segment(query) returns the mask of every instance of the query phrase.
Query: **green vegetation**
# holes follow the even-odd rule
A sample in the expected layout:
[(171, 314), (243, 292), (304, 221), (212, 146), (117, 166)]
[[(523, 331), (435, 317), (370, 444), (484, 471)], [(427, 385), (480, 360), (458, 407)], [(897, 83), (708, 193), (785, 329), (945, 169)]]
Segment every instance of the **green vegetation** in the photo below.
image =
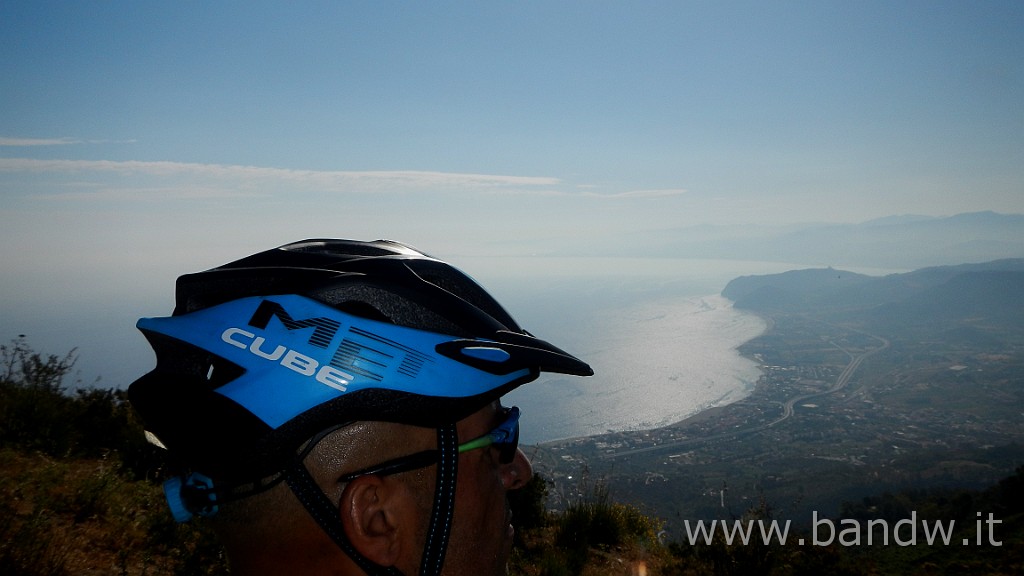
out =
[(657, 539), (661, 524), (634, 507), (612, 501), (606, 486), (599, 484), (559, 514), (550, 513), (545, 508), (548, 482), (536, 474), (526, 488), (514, 494), (513, 504), (513, 518), (518, 519), (523, 509), (542, 510), (539, 521), (528, 525), (516, 520), (518, 553), (515, 566), (522, 574), (565, 575), (578, 575), (586, 573), (607, 573), (600, 571), (602, 566), (627, 565), (636, 566), (662, 562), (668, 552)]
[[(32, 351), (23, 339), (0, 347), (0, 575), (61, 576), (71, 574), (169, 575), (228, 574), (222, 551), (202, 523), (178, 525), (166, 510), (161, 493), (162, 472), (158, 453), (142, 441), (143, 433), (121, 391), (90, 389), (68, 391), (63, 382), (74, 366), (75, 355), (45, 356)], [(616, 501), (610, 481), (582, 482), (559, 512), (547, 509), (552, 483), (537, 474), (512, 501), (517, 534), (511, 573), (532, 576), (596, 576), (626, 574), (688, 575), (692, 574), (797, 576), (807, 574), (871, 575), (900, 574), (1020, 574), (1024, 567), (1024, 472), (1024, 467), (986, 491), (955, 490), (894, 492), (842, 504), (845, 519), (884, 518), (894, 522), (916, 511), (919, 516), (957, 521), (961, 527), (952, 541), (974, 537), (974, 519), (977, 512), (994, 513), (1002, 520), (998, 534), (1003, 546), (987, 548), (951, 546), (885, 547), (797, 546), (795, 530), (785, 544), (771, 542), (729, 543), (721, 532), (695, 544), (665, 535), (663, 521), (635, 506)], [(775, 518), (775, 511), (762, 499), (732, 520), (769, 522)]]
[(123, 391), (91, 389), (66, 390), (64, 382), (76, 363), (74, 351), (64, 356), (45, 355), (32, 351), (23, 338), (0, 347), (0, 575), (58, 576), (68, 574), (226, 574), (218, 546), (201, 526), (179, 526), (166, 510), (162, 499), (160, 459), (156, 449), (145, 443), (142, 428), (135, 419)]
[[(866, 532), (860, 534), (861, 545), (848, 545), (853, 538), (847, 533), (841, 540), (822, 528), (820, 534), (809, 529), (790, 531), (784, 544), (774, 537), (764, 542), (757, 527), (747, 544), (734, 531), (729, 538), (720, 530), (705, 538), (665, 540), (660, 522), (634, 507), (613, 501), (604, 485), (580, 491), (587, 494), (561, 512), (547, 512), (544, 519), (521, 534), (512, 573), (541, 576), (599, 576), (617, 574), (807, 576), (825, 574), (844, 576), (916, 575), (1019, 575), (1024, 569), (1024, 465), (1011, 476), (984, 491), (957, 489), (888, 493), (842, 504), (841, 518), (827, 520), (843, 529), (855, 520), (865, 531), (869, 520), (882, 519), (890, 524), (911, 518), (955, 526), (948, 544), (927, 545), (921, 529), (916, 546), (867, 544)], [(782, 523), (770, 505), (761, 499), (738, 517), (723, 519), (731, 526)], [(991, 514), (1000, 520), (993, 543), (983, 530), (983, 543), (979, 545), (976, 518)], [(536, 475), (525, 493), (532, 498), (545, 497), (549, 483)], [(828, 544), (811, 545), (816, 537)]]

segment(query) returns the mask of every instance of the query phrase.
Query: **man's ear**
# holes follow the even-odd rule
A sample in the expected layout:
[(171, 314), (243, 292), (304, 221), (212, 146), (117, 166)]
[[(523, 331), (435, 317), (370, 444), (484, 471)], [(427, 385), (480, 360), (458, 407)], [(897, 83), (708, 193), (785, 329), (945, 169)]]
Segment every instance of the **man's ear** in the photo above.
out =
[(343, 491), (339, 506), (339, 513), (346, 533), (354, 547), (368, 559), (382, 566), (391, 566), (398, 562), (402, 552), (401, 498), (396, 492), (393, 485), (389, 485), (384, 478), (373, 476), (362, 476), (351, 480)]

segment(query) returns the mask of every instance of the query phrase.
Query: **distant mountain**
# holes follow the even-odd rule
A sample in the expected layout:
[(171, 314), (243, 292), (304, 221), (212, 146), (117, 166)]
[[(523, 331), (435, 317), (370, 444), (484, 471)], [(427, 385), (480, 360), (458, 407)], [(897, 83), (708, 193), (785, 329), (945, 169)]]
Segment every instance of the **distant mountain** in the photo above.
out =
[(1024, 270), (1011, 271), (994, 269), (960, 273), (942, 282), (922, 288), (906, 298), (880, 304), (871, 311), (870, 319), (874, 325), (887, 325), (897, 323), (903, 326), (937, 327), (959, 322), (967, 322), (975, 326), (982, 325), (1024, 329)]
[(829, 268), (792, 271), (773, 275), (740, 277), (730, 282), (722, 292), (738, 308), (760, 312), (815, 313), (838, 320), (856, 319), (877, 326), (890, 325), (903, 327), (951, 326), (951, 322), (967, 322), (973, 326), (992, 326), (1024, 330), (1024, 259), (1005, 259), (985, 263), (925, 268), (908, 273), (874, 277)]
[(792, 270), (784, 273), (762, 276), (744, 276), (731, 281), (721, 294), (734, 301), (737, 308), (744, 308), (759, 311), (778, 311), (811, 306), (832, 306), (836, 303), (846, 301), (839, 295), (848, 294), (853, 290), (874, 282), (877, 278), (851, 272), (828, 268), (818, 269)]
[(916, 219), (903, 218), (878, 220), (856, 225), (833, 225), (808, 228), (783, 234), (755, 247), (758, 260), (781, 255), (793, 261), (830, 263), (834, 265), (901, 268), (916, 268), (965, 262), (1024, 257), (1024, 215), (1006, 215), (989, 212), (954, 215), (948, 218)]
[(898, 225), (926, 221), (937, 220), (938, 218), (930, 216), (906, 214), (902, 215), (895, 215), (874, 219), (863, 223), (864, 226), (885, 226)]
[[(858, 224), (816, 224), (775, 226), (768, 222), (754, 226), (701, 226), (647, 232), (629, 237), (616, 237), (614, 244), (600, 247), (604, 255), (634, 257), (639, 256), (752, 260), (807, 263), (838, 267), (907, 269), (1024, 257), (1024, 214), (1001, 214), (989, 211), (963, 214), (943, 218), (909, 215), (887, 217)], [(594, 250), (592, 244), (578, 251)]]

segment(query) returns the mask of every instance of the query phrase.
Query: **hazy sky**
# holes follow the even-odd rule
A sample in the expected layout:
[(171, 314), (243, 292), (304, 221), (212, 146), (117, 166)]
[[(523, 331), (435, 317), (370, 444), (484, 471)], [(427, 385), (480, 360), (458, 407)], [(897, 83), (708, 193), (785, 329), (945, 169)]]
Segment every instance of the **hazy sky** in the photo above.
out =
[(633, 231), (713, 224), (822, 221), (856, 222), (893, 214), (948, 215), (970, 211), (1024, 212), (1024, 4), (1018, 1), (594, 2), (61, 2), (6, 0), (0, 4), (0, 257), (4, 263), (3, 315), (45, 305), (69, 286), (91, 296), (116, 283), (168, 289), (173, 277), (295, 239), (316, 236), (400, 239), (443, 256), (556, 252), (559, 238), (610, 238)]

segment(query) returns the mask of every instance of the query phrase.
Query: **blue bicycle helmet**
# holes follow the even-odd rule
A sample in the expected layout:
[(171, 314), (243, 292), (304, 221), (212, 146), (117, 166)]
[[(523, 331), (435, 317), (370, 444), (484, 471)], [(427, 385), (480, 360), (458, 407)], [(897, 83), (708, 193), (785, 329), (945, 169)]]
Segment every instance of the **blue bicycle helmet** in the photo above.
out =
[[(593, 374), (588, 364), (523, 330), (501, 306), (471, 278), (446, 263), (397, 242), (314, 239), (285, 245), (203, 272), (181, 276), (177, 282), (175, 311), (169, 318), (142, 318), (137, 324), (156, 352), (156, 368), (129, 386), (129, 398), (147, 428), (182, 469), (200, 474), (181, 478), (178, 485), (206, 490), (205, 503), (179, 504), (190, 510), (210, 510), (218, 491), (209, 486), (259, 485), (263, 478), (283, 474), (308, 508), (327, 505), (309, 485), (308, 471), (294, 462), (297, 449), (315, 435), (338, 424), (367, 420), (396, 422), (436, 428), (447, 449), (455, 445), (454, 423), (545, 371), (584, 376)], [(441, 445), (442, 462), (435, 508), (453, 505), (441, 491), (454, 493), (454, 457)], [(442, 542), (433, 544), (432, 561), (439, 569), (448, 532), (445, 525)], [(354, 554), (343, 534), (331, 534), (347, 553)]]

